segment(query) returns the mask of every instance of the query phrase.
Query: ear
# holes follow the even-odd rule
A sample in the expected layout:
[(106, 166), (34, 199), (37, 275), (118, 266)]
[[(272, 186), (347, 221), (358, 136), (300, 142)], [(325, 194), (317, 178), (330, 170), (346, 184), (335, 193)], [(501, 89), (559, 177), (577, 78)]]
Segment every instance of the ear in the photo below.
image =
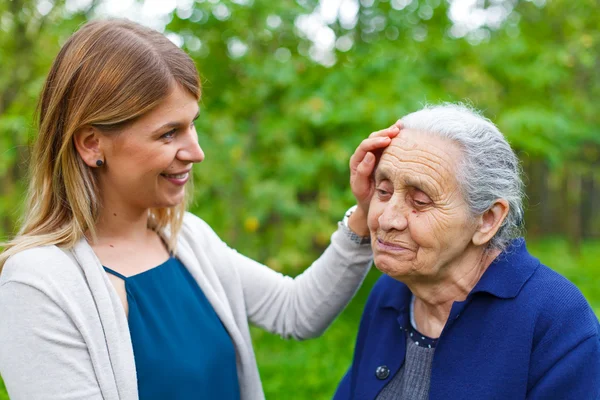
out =
[(97, 167), (96, 160), (100, 160), (104, 161), (104, 155), (101, 147), (101, 134), (93, 127), (89, 126), (82, 128), (76, 132), (73, 137), (73, 141), (76, 149), (85, 164), (91, 167)]
[(508, 214), (509, 208), (508, 202), (504, 199), (499, 199), (494, 202), (494, 204), (478, 218), (478, 227), (473, 236), (472, 240), (475, 245), (483, 245), (489, 242), (497, 232)]

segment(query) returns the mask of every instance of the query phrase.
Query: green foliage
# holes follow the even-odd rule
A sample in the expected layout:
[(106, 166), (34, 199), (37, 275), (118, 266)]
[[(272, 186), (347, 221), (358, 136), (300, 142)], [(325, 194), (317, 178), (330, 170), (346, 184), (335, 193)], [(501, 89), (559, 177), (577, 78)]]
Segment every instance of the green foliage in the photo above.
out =
[(86, 12), (69, 13), (65, 8), (65, 1), (46, 2), (52, 7), (43, 14), (39, 11), (37, 0), (12, 0), (0, 2), (0, 89), (0, 242), (16, 230), (14, 225), (21, 211), (29, 151), (28, 147), (35, 132), (34, 116), (38, 97), (52, 61), (58, 52), (60, 46), (87, 17)]
[(0, 377), (0, 400), (9, 400), (9, 398), (4, 383)]

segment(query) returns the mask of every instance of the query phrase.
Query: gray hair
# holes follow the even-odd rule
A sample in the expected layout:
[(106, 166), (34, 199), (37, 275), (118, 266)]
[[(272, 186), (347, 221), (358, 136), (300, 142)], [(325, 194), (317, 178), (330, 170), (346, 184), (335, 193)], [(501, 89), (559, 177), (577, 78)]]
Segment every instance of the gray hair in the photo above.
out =
[(520, 163), (516, 155), (503, 135), (491, 121), (472, 108), (462, 104), (445, 104), (436, 106), (429, 106), (401, 118), (405, 128), (422, 131), (452, 140), (462, 149), (463, 158), (458, 168), (457, 177), (463, 196), (469, 207), (473, 216), (479, 216), (489, 209), (497, 199), (505, 199), (509, 205), (509, 211), (500, 228), (488, 244), (490, 248), (504, 250), (511, 240), (521, 235), (523, 216), (523, 200), (524, 194)]

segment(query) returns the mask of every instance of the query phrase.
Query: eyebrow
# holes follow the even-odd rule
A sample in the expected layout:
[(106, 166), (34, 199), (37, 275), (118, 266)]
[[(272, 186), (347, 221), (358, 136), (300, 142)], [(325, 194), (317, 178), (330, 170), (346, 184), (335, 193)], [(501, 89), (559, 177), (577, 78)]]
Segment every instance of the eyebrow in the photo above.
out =
[(420, 180), (417, 180), (410, 177), (405, 177), (403, 178), (405, 185), (412, 187), (413, 187), (424, 192), (426, 191), (430, 192), (431, 191), (429, 185), (425, 184)]
[(389, 172), (388, 172), (387, 168), (384, 168), (378, 167), (375, 172), (375, 180), (378, 181), (386, 180), (390, 180), (389, 176), (390, 176)]
[[(158, 133), (163, 130), (167, 128), (177, 128), (182, 126), (185, 125), (180, 122), (174, 121), (165, 124), (161, 126), (152, 132), (152, 134)], [(193, 119), (193, 121), (197, 120), (199, 116), (200, 112), (200, 110), (198, 110), (198, 111)]]
[[(433, 195), (438, 192), (430, 185), (426, 183), (419, 179), (416, 179), (412, 177), (404, 176), (402, 180), (406, 186), (413, 187), (425, 193)], [(379, 166), (375, 172), (375, 180), (378, 182), (386, 180), (391, 181), (390, 175), (390, 171), (386, 168), (379, 168)]]

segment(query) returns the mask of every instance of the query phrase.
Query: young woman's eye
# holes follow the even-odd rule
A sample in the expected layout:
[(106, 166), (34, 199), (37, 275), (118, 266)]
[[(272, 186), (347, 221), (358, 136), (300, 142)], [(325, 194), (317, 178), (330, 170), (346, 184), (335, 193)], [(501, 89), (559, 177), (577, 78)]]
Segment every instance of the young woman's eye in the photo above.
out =
[(161, 136), (161, 139), (170, 139), (174, 138), (176, 131), (176, 129), (174, 129), (172, 130), (167, 132)]

